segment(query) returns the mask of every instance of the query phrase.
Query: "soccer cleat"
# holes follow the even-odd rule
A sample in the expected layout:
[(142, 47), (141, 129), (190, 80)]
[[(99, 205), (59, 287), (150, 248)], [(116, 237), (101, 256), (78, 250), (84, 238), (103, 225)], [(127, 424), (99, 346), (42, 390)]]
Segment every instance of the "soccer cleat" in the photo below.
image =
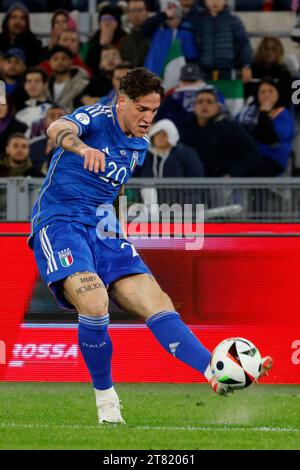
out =
[(263, 357), (261, 363), (261, 372), (259, 377), (257, 381), (256, 382), (261, 378), (269, 375), (269, 369), (270, 371), (273, 365), (273, 358), (270, 356), (265, 356), (267, 357)]
[(125, 424), (125, 422), (121, 415), (121, 409), (122, 407), (120, 403), (119, 399), (117, 395), (109, 398), (101, 399), (97, 399), (98, 419), (99, 424), (106, 423), (116, 424), (120, 423), (121, 424)]
[(229, 385), (218, 382), (216, 378), (214, 377), (213, 376), (209, 383), (213, 391), (217, 394), (222, 396), (226, 396), (230, 393), (233, 393), (233, 391)]

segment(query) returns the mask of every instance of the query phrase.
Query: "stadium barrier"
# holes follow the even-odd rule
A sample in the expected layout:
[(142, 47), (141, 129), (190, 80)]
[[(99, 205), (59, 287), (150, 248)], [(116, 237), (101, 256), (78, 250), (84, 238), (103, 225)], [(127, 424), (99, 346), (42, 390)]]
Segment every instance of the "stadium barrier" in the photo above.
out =
[[(274, 358), (275, 366), (265, 383), (300, 383), (300, 339), (299, 316), (300, 294), (299, 286), (300, 266), (300, 224), (215, 224), (207, 223), (205, 227), (205, 243), (201, 250), (191, 252), (185, 250), (184, 240), (136, 240), (135, 245), (164, 289), (172, 298), (176, 309), (195, 334), (208, 348), (213, 349), (223, 338), (235, 336), (246, 337), (257, 345), (263, 354), (271, 354)], [(1, 303), (0, 314), (1, 329), (0, 340), (6, 349), (6, 361), (3, 365), (4, 349), (0, 363), (0, 379), (12, 381), (89, 381), (88, 374), (77, 346), (77, 313), (60, 310), (39, 276), (33, 254), (26, 244), (26, 236), (29, 231), (29, 223), (2, 223), (0, 227), (0, 255), (1, 259), (0, 286)], [(131, 316), (111, 303), (109, 308), (111, 320), (110, 331), (114, 345), (113, 375), (116, 382), (195, 382), (203, 379), (196, 372), (168, 355), (158, 344), (140, 318)]]
[[(164, 178), (160, 179), (148, 178), (132, 178), (126, 186), (127, 206), (135, 204), (148, 208), (153, 221), (155, 217), (156, 205), (166, 204), (170, 206), (178, 203), (181, 207), (187, 205), (185, 222), (195, 220), (195, 213), (194, 209), (196, 204), (205, 204), (205, 219), (215, 221), (231, 221), (256, 222), (260, 221), (277, 222), (300, 222), (300, 178), (184, 178)], [(37, 200), (43, 179), (26, 177), (28, 178), (0, 178), (0, 221), (28, 221), (35, 201)], [(160, 213), (164, 213), (163, 207)]]

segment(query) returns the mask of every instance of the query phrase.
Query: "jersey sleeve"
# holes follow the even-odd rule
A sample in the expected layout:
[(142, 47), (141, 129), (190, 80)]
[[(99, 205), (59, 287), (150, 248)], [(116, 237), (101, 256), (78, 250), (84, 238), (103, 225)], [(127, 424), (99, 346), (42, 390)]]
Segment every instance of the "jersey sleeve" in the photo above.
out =
[(78, 135), (81, 136), (89, 135), (96, 131), (101, 126), (101, 122), (103, 118), (103, 113), (99, 112), (95, 112), (96, 106), (84, 106), (77, 109), (72, 113), (63, 116), (63, 118), (72, 122), (77, 126), (79, 131)]

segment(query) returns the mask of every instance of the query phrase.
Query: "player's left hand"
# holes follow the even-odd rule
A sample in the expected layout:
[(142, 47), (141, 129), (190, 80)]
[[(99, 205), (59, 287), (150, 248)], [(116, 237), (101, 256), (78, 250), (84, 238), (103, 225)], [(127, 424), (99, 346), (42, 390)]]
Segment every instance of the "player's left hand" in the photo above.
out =
[(84, 169), (88, 169), (90, 171), (97, 173), (99, 173), (99, 170), (104, 173), (105, 169), (105, 154), (100, 151), (96, 149), (90, 148), (85, 148), (80, 152), (84, 159)]

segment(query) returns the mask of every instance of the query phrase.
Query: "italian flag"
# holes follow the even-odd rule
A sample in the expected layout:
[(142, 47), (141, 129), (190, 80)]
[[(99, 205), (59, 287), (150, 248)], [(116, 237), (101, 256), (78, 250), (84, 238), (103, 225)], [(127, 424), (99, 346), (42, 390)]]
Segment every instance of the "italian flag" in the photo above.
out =
[(236, 116), (240, 112), (244, 105), (244, 88), (242, 80), (220, 80), (218, 81), (210, 81), (209, 83), (219, 90), (223, 95), (225, 99), (225, 102), (232, 115), (232, 116)]
[(73, 259), (71, 255), (66, 255), (62, 257), (61, 262), (64, 267), (68, 267), (68, 266), (72, 265), (73, 261)]
[(180, 41), (176, 37), (176, 29), (175, 34), (173, 41), (169, 50), (166, 57), (165, 62), (163, 73), (162, 75), (163, 79), (163, 85), (165, 88), (166, 92), (178, 85), (180, 74), (181, 69), (186, 63), (185, 59), (182, 52)]

